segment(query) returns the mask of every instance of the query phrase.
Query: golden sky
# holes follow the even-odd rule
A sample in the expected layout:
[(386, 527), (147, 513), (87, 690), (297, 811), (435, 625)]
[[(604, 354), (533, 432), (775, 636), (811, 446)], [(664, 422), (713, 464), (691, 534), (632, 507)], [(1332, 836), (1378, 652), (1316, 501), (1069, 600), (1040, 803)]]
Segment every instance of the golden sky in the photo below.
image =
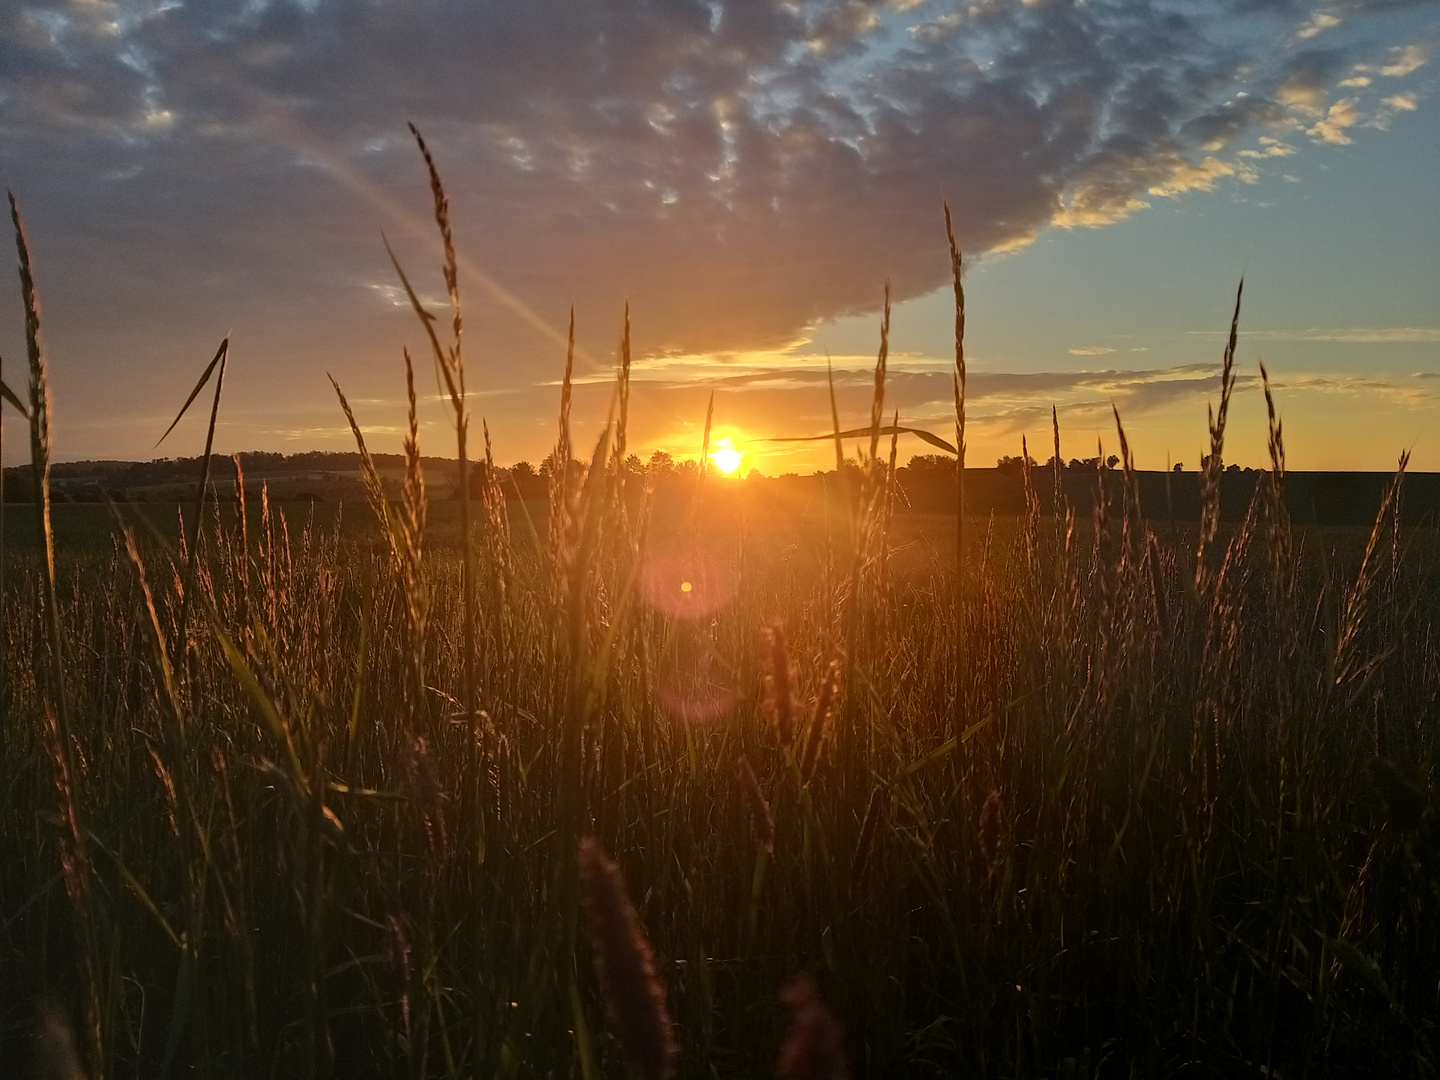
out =
[[(578, 323), (577, 444), (605, 420), (624, 304), (634, 320), (633, 449), (698, 455), (707, 397), (716, 393), (716, 430), (765, 472), (808, 471), (829, 461), (829, 448), (760, 441), (828, 429), (827, 355), (847, 424), (865, 421), (885, 284), (894, 295), (888, 412), (953, 439), (951, 313), (941, 199), (950, 200), (968, 263), (971, 463), (984, 466), (1029, 438), (1036, 457), (1049, 455), (1051, 406), (1059, 409), (1067, 458), (1115, 445), (1111, 405), (1120, 409), (1142, 468), (1197, 462), (1236, 283), (1248, 281), (1231, 460), (1260, 465), (1266, 446), (1254, 372), (1264, 358), (1282, 404), (1293, 468), (1386, 468), (1408, 447), (1418, 468), (1440, 469), (1437, 421), (1440, 127), (1431, 94), (1440, 5), (1427, 1), (1176, 0), (1168, 4), (907, 0), (675, 0), (586, 4), (277, 0), (231, 5), (184, 0), (22, 0), (0, 12), (0, 173), (22, 202), (36, 256), (61, 458), (146, 458), (222, 335), (234, 340), (217, 450), (346, 448), (349, 437), (325, 374), (341, 381), (377, 449), (397, 449), (404, 415), (400, 347), (424, 345), (385, 250), (386, 237), (428, 301), (443, 299), (425, 175), (405, 122), (422, 127), (446, 180), (461, 258), (472, 410), (489, 424), (500, 461), (541, 460), (552, 443), (568, 312)], [(24, 342), (17, 295), (0, 310), (0, 353), (14, 382)], [(442, 406), (426, 403), (425, 452), (449, 452)], [(199, 421), (188, 421), (162, 448), (173, 455), (200, 451)]]

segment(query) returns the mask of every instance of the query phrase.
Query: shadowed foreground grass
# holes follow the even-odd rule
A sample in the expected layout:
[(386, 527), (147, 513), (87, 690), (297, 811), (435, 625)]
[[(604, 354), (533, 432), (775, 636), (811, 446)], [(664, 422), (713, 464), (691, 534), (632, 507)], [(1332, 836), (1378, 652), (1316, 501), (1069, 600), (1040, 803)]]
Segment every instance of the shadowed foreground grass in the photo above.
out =
[[(1434, 811), (1383, 802), (1370, 761), (1401, 762), (1398, 791), (1424, 790), (1436, 754), (1435, 568), (1380, 546), (1356, 590), (1356, 558), (1322, 567), (1318, 552), (1275, 565), (1264, 528), (1237, 533), (1209, 597), (1195, 594), (1187, 554), (1112, 527), (1109, 557), (1064, 548), (1047, 521), (1020, 522), (1005, 547), (976, 551), (957, 628), (946, 567), (922, 558), (864, 562), (854, 594), (842, 537), (818, 558), (703, 512), (694, 535), (642, 540), (597, 522), (594, 550), (483, 561), (479, 679), (487, 716), (456, 715), (458, 566), (453, 556), (425, 563), (423, 648), (418, 658), (394, 561), (316, 530), (216, 536), (198, 586), (234, 653), (199, 625), (167, 691), (137, 571), (122, 552), (75, 569), (59, 590), (76, 769), (58, 794), (38, 675), (45, 650), (32, 585), (12, 580), (7, 596), (2, 966), (12, 1055), (39, 1000), (82, 1001), (71, 905), (78, 899), (95, 920), (106, 1075), (151, 1075), (166, 1061), (213, 1076), (341, 1074), (543, 1075), (575, 1060), (578, 1007), (599, 1062), (615, 1054), (576, 933), (571, 865), (577, 836), (594, 834), (618, 861), (651, 941), (677, 1027), (682, 1075), (768, 1075), (785, 1026), (776, 988), (807, 970), (847, 1029), (856, 1073), (1032, 1075), (1201, 1072), (1231, 1076), (1244, 1067), (1343, 1072), (1379, 1061), (1398, 1074), (1430, 1068), (1437, 967)], [(826, 660), (848, 657), (841, 705), (808, 784), (762, 708), (767, 647), (758, 631), (779, 619), (786, 629), (802, 731)], [(753, 836), (735, 763), (749, 760), (774, 817), (773, 858)], [(172, 577), (150, 566), (158, 626), (172, 634), (178, 611)], [(995, 839), (982, 843), (981, 807), (995, 791)], [(85, 843), (70, 845), (62, 817), (74, 812)]]

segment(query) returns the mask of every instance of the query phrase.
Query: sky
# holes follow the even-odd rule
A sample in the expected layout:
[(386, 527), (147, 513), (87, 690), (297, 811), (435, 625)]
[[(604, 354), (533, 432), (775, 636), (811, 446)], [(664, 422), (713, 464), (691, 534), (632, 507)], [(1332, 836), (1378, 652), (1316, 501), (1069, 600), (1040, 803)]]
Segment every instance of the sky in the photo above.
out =
[[(497, 461), (542, 460), (553, 444), (569, 311), (577, 321), (576, 444), (593, 441), (608, 413), (626, 303), (632, 323), (631, 449), (696, 456), (712, 392), (715, 430), (765, 473), (807, 472), (834, 460), (827, 445), (764, 441), (829, 431), (828, 362), (845, 424), (866, 423), (886, 285), (893, 297), (886, 413), (952, 439), (953, 300), (941, 202), (949, 200), (966, 264), (969, 464), (1020, 452), (1049, 457), (1054, 406), (1066, 459), (1116, 451), (1115, 408), (1141, 468), (1198, 465), (1236, 287), (1246, 281), (1228, 461), (1260, 467), (1267, 458), (1258, 362), (1269, 368), (1292, 469), (1388, 469), (1408, 449), (1415, 469), (1440, 470), (1440, 110), (1435, 94), (1440, 3), (1399, 0), (976, 0), (528, 0), (524, 3), (447, 0), (10, 0), (0, 11), (0, 178), (18, 198), (35, 260), (59, 460), (194, 455), (204, 447), (201, 409), (155, 446), (223, 336), (233, 341), (215, 450), (349, 449), (353, 444), (326, 374), (343, 386), (374, 450), (398, 450), (405, 419), (402, 347), (424, 357), (425, 334), (406, 301), (385, 244), (449, 324), (426, 171), (406, 123), (423, 131), (448, 190), (459, 261), (474, 445), (488, 425)], [(0, 353), (9, 385), (23, 384), (24, 328), (16, 278), (0, 281)], [(454, 454), (450, 421), (427, 363), (419, 368), (425, 454)], [(18, 415), (7, 410), (6, 464), (26, 460)], [(907, 438), (900, 460), (929, 448)]]

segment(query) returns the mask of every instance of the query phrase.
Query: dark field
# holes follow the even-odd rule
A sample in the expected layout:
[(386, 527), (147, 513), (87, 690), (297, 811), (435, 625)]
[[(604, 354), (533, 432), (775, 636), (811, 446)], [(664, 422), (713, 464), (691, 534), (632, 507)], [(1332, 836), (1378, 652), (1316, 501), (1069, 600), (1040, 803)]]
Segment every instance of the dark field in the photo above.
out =
[[(179, 507), (143, 506), (160, 537), (138, 528), (156, 621), (103, 506), (55, 507), (62, 655), (71, 755), (63, 769), (46, 722), (45, 639), (28, 508), (8, 507), (1, 959), (5, 1060), (22, 1059), (38, 1000), (59, 1004), (83, 1032), (89, 992), (107, 1075), (320, 1075), (546, 1075), (624, 1071), (586, 954), (573, 871), (576, 840), (591, 834), (616, 858), (651, 944), (676, 1031), (681, 1075), (768, 1076), (788, 1023), (776, 989), (806, 970), (843, 1028), (857, 1075), (1281, 1075), (1430, 1074), (1437, 999), (1437, 831), (1428, 793), (1440, 686), (1434, 529), (1370, 529), (1290, 527), (1260, 493), (1249, 521), (1222, 527), (1195, 586), (1196, 527), (1121, 513), (1119, 472), (1108, 518), (1079, 524), (1068, 546), (1052, 517), (971, 520), (956, 621), (952, 517), (885, 513), (873, 495), (789, 505), (711, 483), (694, 513), (620, 514), (637, 493), (572, 490), (566, 528), (550, 532), (548, 506), (513, 504), (478, 537), (477, 719), (463, 714), (457, 504), (433, 503), (419, 573), (411, 577), (362, 508), (276, 504), (266, 524), (253, 500), (243, 536), (227, 510), (206, 542), (183, 657), (174, 646), (182, 607), (163, 553), (176, 534)], [(788, 747), (762, 705), (774, 659), (760, 628), (785, 625), (800, 738)], [(839, 657), (837, 702), (813, 762), (805, 766), (814, 698), (829, 659)], [(773, 856), (757, 838), (735, 767), (748, 759), (774, 819)], [(157, 657), (157, 627), (176, 669), (168, 681)]]

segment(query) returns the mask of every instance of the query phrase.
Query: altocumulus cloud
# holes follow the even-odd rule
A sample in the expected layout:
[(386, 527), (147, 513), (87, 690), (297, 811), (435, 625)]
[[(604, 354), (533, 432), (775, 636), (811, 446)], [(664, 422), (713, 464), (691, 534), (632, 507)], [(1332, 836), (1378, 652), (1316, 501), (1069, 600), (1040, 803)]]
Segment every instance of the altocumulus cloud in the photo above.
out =
[[(1431, 7), (1394, 0), (1215, 0), (945, 3), (910, 0), (711, 0), (464, 2), (457, 0), (55, 0), (9, 3), (0, 12), (0, 170), (54, 242), (45, 263), (72, 291), (104, 293), (111, 318), (165, 318), (221, 303), (224, 319), (264, 322), (278, 353), (328, 346), (349, 354), (395, 311), (378, 230), (407, 239), (395, 207), (423, 213), (426, 195), (405, 120), (424, 128), (450, 185), (460, 244), (517, 302), (507, 309), (482, 289), (470, 288), (492, 354), (491, 378), (522, 383), (556, 344), (513, 315), (517, 305), (559, 325), (572, 301), (609, 335), (625, 297), (636, 302), (639, 350), (687, 353), (781, 347), (818, 320), (872, 307), (887, 277), (900, 300), (942, 285), (947, 267), (938, 219), (942, 194), (955, 206), (963, 244), (971, 255), (1022, 247), (1048, 226), (1106, 225), (1157, 199), (1247, 179), (1306, 140), (1336, 143), (1416, 102), (1405, 80), (1428, 63)], [(341, 328), (305, 334), (317, 310)]]

